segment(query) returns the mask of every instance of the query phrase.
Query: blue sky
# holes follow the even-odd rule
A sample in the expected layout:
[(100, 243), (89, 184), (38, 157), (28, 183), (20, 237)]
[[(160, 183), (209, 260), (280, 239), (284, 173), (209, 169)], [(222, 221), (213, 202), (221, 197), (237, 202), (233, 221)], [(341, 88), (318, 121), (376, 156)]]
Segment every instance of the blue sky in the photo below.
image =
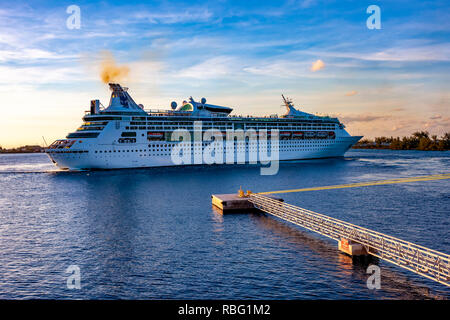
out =
[[(0, 146), (41, 143), (41, 135), (50, 140), (63, 137), (78, 126), (91, 98), (100, 98), (106, 105), (109, 92), (98, 76), (100, 62), (105, 51), (113, 55), (119, 64), (130, 67), (129, 77), (123, 81), (136, 101), (150, 108), (168, 108), (171, 100), (181, 101), (191, 95), (198, 99), (205, 97), (212, 103), (233, 106), (237, 114), (264, 115), (283, 112), (279, 94), (284, 93), (306, 112), (338, 115), (352, 134), (360, 134), (369, 137), (381, 135), (405, 135), (417, 130), (426, 130), (439, 135), (450, 129), (450, 3), (446, 1), (346, 1), (292, 0), (288, 1), (165, 1), (161, 2), (115, 1), (29, 1), (3, 2), (0, 11), (0, 91), (3, 115), (0, 125)], [(367, 7), (374, 4), (381, 8), (381, 30), (371, 30), (366, 27)], [(77, 4), (81, 10), (81, 29), (66, 28), (66, 7)], [(317, 60), (323, 61), (323, 67), (316, 71), (310, 69)]]

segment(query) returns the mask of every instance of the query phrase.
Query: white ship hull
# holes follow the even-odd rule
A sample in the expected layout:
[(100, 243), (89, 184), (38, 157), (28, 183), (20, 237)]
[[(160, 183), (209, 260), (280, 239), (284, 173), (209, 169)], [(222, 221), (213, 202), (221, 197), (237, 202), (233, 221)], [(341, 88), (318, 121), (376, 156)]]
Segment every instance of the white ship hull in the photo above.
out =
[[(59, 168), (67, 170), (115, 169), (169, 166), (178, 166), (173, 161), (171, 155), (171, 147), (166, 147), (154, 148), (148, 148), (148, 144), (136, 144), (131, 146), (103, 145), (94, 144), (88, 147), (83, 153), (61, 152), (54, 152), (48, 153), (49, 157)], [(361, 137), (357, 136), (349, 136), (347, 137), (338, 137), (334, 140), (323, 140), (317, 139), (292, 141), (288, 140), (281, 140), (279, 143), (279, 161), (310, 159), (337, 157), (342, 157), (349, 148), (358, 141)], [(204, 160), (200, 163), (196, 162), (192, 154), (190, 165), (207, 165)], [(245, 149), (245, 163), (249, 163), (249, 152)], [(169, 145), (172, 143), (162, 142), (156, 142), (152, 145)], [(260, 161), (260, 156), (256, 152), (258, 164)], [(237, 164), (237, 156), (235, 153), (235, 160), (233, 164)], [(222, 163), (226, 160), (224, 155)]]

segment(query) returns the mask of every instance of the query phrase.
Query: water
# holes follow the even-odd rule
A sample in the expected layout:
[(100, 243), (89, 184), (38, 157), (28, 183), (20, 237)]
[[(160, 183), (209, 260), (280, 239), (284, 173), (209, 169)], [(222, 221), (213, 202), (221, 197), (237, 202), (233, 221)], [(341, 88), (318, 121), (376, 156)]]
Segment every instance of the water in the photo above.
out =
[[(337, 252), (337, 244), (333, 241), (267, 216), (255, 214), (237, 214), (222, 216), (212, 209), (210, 196), (214, 193), (235, 193), (240, 186), (253, 191), (263, 191), (317, 186), (449, 172), (450, 152), (431, 152), (376, 150), (349, 151), (344, 159), (328, 159), (282, 163), (278, 176), (260, 176), (258, 166), (164, 168), (87, 172), (58, 172), (44, 154), (0, 155), (0, 299), (40, 298), (61, 299), (139, 299), (148, 298), (191, 299), (409, 299), (450, 298), (450, 289), (380, 260), (381, 290), (369, 290), (366, 285), (366, 265), (356, 262)], [(449, 227), (450, 223), (450, 180), (434, 181), (286, 194), (284, 198), (287, 202), (445, 252), (450, 253)], [(66, 285), (66, 267), (77, 264), (81, 270), (81, 290), (69, 290)]]

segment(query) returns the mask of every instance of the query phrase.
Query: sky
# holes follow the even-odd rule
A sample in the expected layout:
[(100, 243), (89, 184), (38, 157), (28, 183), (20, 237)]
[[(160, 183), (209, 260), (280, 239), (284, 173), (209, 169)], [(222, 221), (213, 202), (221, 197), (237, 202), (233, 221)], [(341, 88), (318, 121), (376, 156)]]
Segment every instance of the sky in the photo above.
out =
[[(209, 103), (234, 107), (234, 114), (257, 115), (284, 114), (280, 94), (290, 97), (298, 108), (306, 112), (338, 116), (351, 135), (363, 135), (367, 138), (378, 136), (404, 136), (418, 130), (426, 130), (439, 136), (450, 131), (450, 2), (445, 0), (353, 1), (338, 0), (234, 1), (19, 1), (0, 1), (0, 146), (11, 147), (28, 144), (43, 144), (43, 138), (49, 143), (75, 130), (80, 124), (91, 99), (100, 99), (104, 106), (108, 104), (110, 92), (100, 78), (101, 61), (107, 55), (114, 57), (118, 65), (129, 68), (129, 73), (121, 82), (129, 91), (134, 100), (149, 109), (169, 109), (171, 101), (181, 102), (191, 96), (198, 100), (205, 97)], [(368, 29), (366, 21), (371, 15), (366, 9), (373, 4), (380, 8), (381, 29)], [(66, 9), (73, 4), (80, 8), (80, 28), (68, 28), (67, 22), (73, 12)]]

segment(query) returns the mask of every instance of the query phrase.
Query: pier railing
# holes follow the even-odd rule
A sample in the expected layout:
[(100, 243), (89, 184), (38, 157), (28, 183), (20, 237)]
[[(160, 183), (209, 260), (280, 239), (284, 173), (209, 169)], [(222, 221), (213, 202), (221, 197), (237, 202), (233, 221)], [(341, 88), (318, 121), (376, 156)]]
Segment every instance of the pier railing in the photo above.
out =
[(258, 194), (250, 194), (248, 200), (255, 205), (255, 207), (269, 214), (338, 241), (345, 239), (363, 245), (367, 253), (445, 285), (450, 286), (450, 255), (384, 234), (315, 212), (295, 206)]

